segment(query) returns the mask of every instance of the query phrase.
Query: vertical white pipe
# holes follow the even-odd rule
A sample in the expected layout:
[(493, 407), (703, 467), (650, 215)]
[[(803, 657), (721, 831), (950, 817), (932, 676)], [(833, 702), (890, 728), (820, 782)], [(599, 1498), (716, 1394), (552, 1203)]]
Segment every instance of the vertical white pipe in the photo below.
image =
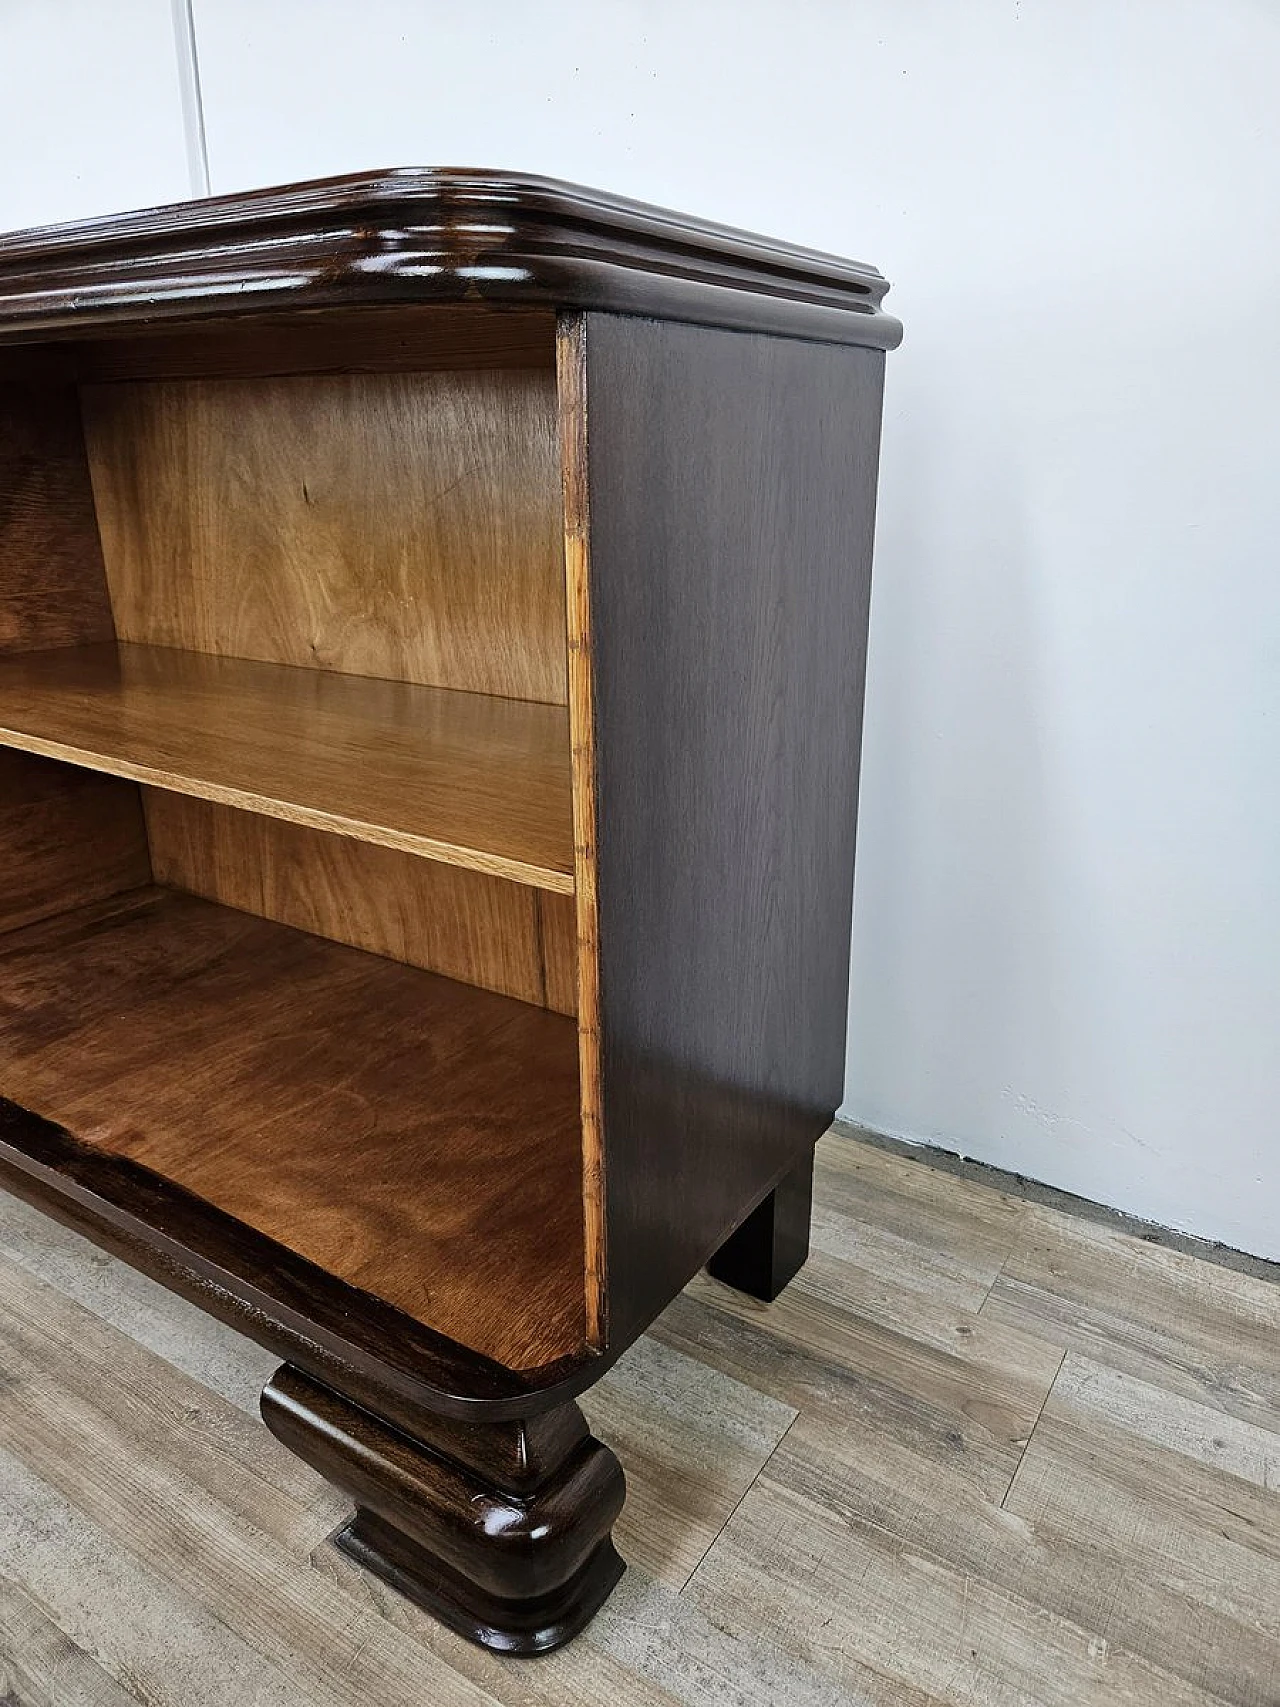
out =
[(210, 194), (210, 178), (192, 0), (171, 0), (171, 5), (191, 194), (196, 198)]

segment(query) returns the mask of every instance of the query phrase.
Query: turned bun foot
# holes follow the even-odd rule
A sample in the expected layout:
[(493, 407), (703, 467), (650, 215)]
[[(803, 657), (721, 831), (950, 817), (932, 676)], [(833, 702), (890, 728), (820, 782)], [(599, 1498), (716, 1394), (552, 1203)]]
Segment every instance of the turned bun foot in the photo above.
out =
[(262, 1415), (279, 1441), (356, 1500), (356, 1515), (334, 1539), (341, 1550), (462, 1635), (499, 1652), (530, 1655), (560, 1647), (587, 1624), (615, 1586), (624, 1568), (610, 1535), (626, 1495), (624, 1476), (614, 1455), (590, 1434), (576, 1405), (568, 1404), (525, 1421), (468, 1425), (424, 1416), (420, 1438), (412, 1438), (286, 1364), (268, 1384), (262, 1395)]

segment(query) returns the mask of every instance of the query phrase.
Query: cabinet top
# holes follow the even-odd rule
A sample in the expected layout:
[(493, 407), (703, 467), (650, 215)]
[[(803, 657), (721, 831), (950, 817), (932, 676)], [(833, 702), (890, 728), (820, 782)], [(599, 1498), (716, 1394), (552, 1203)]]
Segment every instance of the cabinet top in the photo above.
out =
[(0, 236), (0, 339), (9, 344), (238, 314), (421, 301), (588, 308), (758, 330), (886, 349), (897, 346), (902, 327), (880, 307), (888, 283), (873, 267), (557, 180), (494, 171), (403, 168), (215, 197)]

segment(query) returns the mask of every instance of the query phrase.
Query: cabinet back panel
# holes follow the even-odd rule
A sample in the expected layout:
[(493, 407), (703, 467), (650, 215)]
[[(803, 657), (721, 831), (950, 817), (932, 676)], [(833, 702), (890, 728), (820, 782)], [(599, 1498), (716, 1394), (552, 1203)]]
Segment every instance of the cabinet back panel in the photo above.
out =
[(117, 636), (124, 640), (563, 704), (566, 696), (563, 550), (554, 372), (528, 367), (490, 370), (131, 382), (84, 386), (81, 394), (89, 459)]
[(575, 921), (572, 896), (545, 895), (533, 888), (371, 844), (148, 787), (143, 792), (155, 880), (259, 916), (556, 1011), (574, 1012)]
[[(109, 641), (113, 630), (75, 388), (59, 380), (55, 363), (35, 351), (23, 363), (25, 378), (0, 384), (0, 655)], [(13, 929), (149, 882), (151, 873), (139, 793), (135, 785), (20, 752), (0, 749), (0, 932)]]
[(148, 883), (151, 873), (138, 788), (130, 783), (23, 753), (0, 749), (0, 932), (11, 930)]
[(0, 654), (106, 641), (114, 636), (75, 390), (67, 384), (0, 383)]

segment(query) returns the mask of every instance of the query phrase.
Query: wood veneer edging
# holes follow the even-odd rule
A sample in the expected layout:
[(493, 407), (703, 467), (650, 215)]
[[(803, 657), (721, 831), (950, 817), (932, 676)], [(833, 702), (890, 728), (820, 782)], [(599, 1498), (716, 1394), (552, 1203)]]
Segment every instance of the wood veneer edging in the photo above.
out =
[(402, 168), (212, 198), (18, 233), (0, 239), (0, 341), (77, 334), (121, 324), (156, 325), (179, 319), (284, 306), (306, 308), (413, 300), (591, 307), (891, 349), (900, 341), (901, 325), (879, 307), (888, 284), (875, 268), (562, 181), (492, 171)]
[(608, 1293), (605, 1213), (606, 1167), (601, 1100), (601, 1060), (597, 870), (597, 792), (590, 603), (590, 541), (586, 399), (586, 317), (574, 314), (562, 316), (557, 342), (564, 504), (568, 678), (574, 838), (574, 883), (577, 920), (579, 1070), (583, 1135), (583, 1202), (587, 1341), (600, 1350), (608, 1334)]
[(0, 1095), (0, 1186), (58, 1220), (337, 1391), (411, 1432), (421, 1413), (467, 1420), (499, 1421), (526, 1418), (561, 1405), (596, 1383), (617, 1356), (587, 1352), (529, 1371), (513, 1371), (450, 1340), (382, 1301), (342, 1281), (146, 1168), (83, 1143), (62, 1128)]

